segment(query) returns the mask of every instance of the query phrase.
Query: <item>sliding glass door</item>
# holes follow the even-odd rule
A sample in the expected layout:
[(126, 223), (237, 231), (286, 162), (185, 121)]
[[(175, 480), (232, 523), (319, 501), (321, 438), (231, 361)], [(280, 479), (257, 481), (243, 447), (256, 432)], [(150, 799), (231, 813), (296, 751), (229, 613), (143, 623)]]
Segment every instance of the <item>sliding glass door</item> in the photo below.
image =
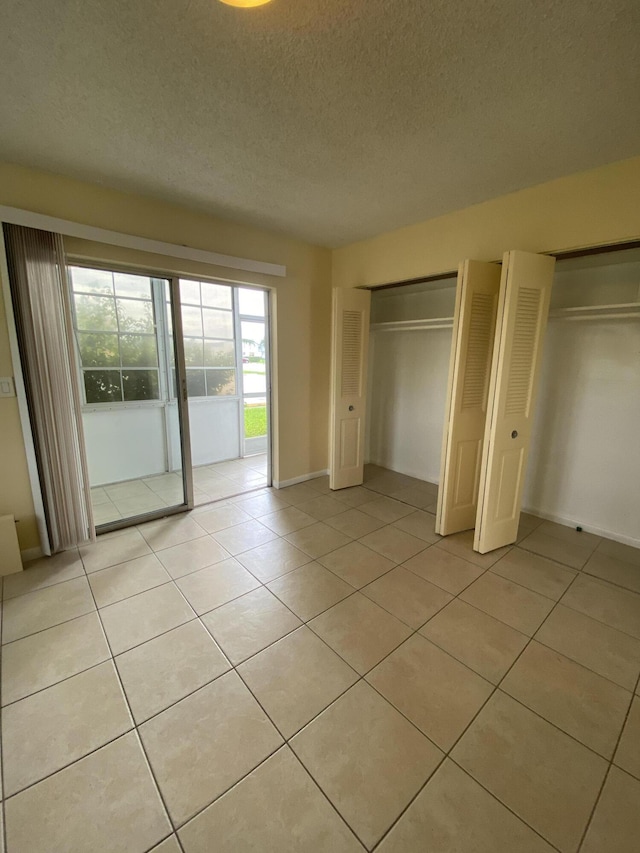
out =
[(204, 280), (181, 279), (180, 283), (192, 458), (194, 467), (194, 499), (196, 504), (227, 498), (247, 490), (260, 488), (269, 484), (267, 455), (268, 445), (268, 402), (267, 387), (268, 367), (266, 291)]
[(95, 525), (103, 531), (130, 521), (164, 515), (193, 506), (187, 404), (188, 380), (184, 370), (183, 342), (178, 280), (74, 265), (69, 268), (78, 367), (83, 395), (82, 417), (86, 443)]
[(69, 269), (77, 360), (83, 396), (82, 412), (95, 522), (100, 531), (191, 507), (269, 485), (268, 458), (269, 396), (268, 298), (266, 291), (205, 280), (169, 278), (117, 270), (72, 265)]
[(268, 412), (269, 363), (266, 292), (244, 288), (238, 288), (238, 308), (241, 343), (242, 369), (242, 395), (243, 407), (242, 432), (243, 454), (247, 456), (267, 453), (268, 445)]

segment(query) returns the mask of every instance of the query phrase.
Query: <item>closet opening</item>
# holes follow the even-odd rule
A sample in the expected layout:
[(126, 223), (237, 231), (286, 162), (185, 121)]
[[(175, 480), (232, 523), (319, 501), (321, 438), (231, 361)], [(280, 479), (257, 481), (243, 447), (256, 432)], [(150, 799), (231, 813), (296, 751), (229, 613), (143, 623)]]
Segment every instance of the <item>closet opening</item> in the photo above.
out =
[[(559, 256), (556, 262), (522, 507), (522, 511), (640, 548), (640, 456), (635, 452), (637, 425), (640, 421), (640, 321), (640, 246), (630, 246)], [(440, 466), (457, 279), (449, 275), (434, 279), (372, 290), (369, 359), (365, 481), (383, 477), (393, 484), (397, 499), (422, 493), (420, 509), (435, 513)]]
[(368, 409), (365, 458), (369, 464), (365, 469), (365, 479), (379, 467), (418, 481), (407, 487), (424, 491), (420, 508), (435, 513), (440, 466), (441, 449), (456, 290), (456, 277), (448, 275), (439, 278), (372, 291), (369, 349), (369, 372)]

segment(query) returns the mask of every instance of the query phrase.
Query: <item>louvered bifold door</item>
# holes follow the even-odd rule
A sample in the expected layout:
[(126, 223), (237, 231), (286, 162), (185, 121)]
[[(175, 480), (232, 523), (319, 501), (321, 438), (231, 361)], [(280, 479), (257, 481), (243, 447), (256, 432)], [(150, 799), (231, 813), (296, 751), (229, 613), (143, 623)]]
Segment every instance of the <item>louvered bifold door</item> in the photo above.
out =
[(331, 422), (330, 429), (330, 489), (340, 489), (363, 483), (368, 340), (370, 311), (370, 291), (335, 288), (333, 292)]
[(472, 528), (475, 524), (489, 384), (501, 271), (500, 264), (468, 260), (459, 265), (447, 401), (444, 424), (440, 482), (435, 531), (443, 536)]
[(474, 543), (474, 550), (484, 553), (516, 541), (533, 417), (555, 262), (555, 258), (511, 250), (504, 255), (496, 333), (490, 383), (486, 433), (484, 445)]

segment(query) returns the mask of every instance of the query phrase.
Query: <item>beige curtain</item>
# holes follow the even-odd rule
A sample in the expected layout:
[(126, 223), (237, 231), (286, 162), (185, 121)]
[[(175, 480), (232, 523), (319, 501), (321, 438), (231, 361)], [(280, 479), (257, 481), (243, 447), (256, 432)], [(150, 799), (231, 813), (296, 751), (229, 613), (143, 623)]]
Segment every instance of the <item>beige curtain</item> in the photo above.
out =
[(51, 547), (56, 552), (95, 539), (87, 465), (82, 426), (79, 380), (75, 366), (70, 299), (62, 237), (57, 234), (5, 223), (4, 228), (12, 294), (31, 419)]

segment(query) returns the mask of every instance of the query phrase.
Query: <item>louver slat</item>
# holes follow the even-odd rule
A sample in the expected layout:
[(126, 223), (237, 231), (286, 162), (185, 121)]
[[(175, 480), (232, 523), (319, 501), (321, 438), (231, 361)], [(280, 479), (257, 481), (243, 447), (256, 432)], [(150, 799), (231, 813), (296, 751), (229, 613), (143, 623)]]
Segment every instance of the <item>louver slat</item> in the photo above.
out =
[(495, 295), (477, 292), (473, 294), (470, 314), (468, 346), (462, 395), (461, 408), (466, 409), (481, 407), (485, 408), (486, 404), (487, 386), (490, 364), (488, 357), (489, 350), (493, 343), (492, 336), (494, 316)]
[(344, 311), (342, 318), (342, 338), (341, 391), (342, 397), (361, 395), (361, 374), (362, 370), (361, 359), (362, 329), (362, 314), (358, 311)]
[(537, 289), (523, 287), (519, 290), (516, 311), (513, 342), (505, 406), (505, 415), (529, 415), (534, 374), (533, 370), (542, 292)]

